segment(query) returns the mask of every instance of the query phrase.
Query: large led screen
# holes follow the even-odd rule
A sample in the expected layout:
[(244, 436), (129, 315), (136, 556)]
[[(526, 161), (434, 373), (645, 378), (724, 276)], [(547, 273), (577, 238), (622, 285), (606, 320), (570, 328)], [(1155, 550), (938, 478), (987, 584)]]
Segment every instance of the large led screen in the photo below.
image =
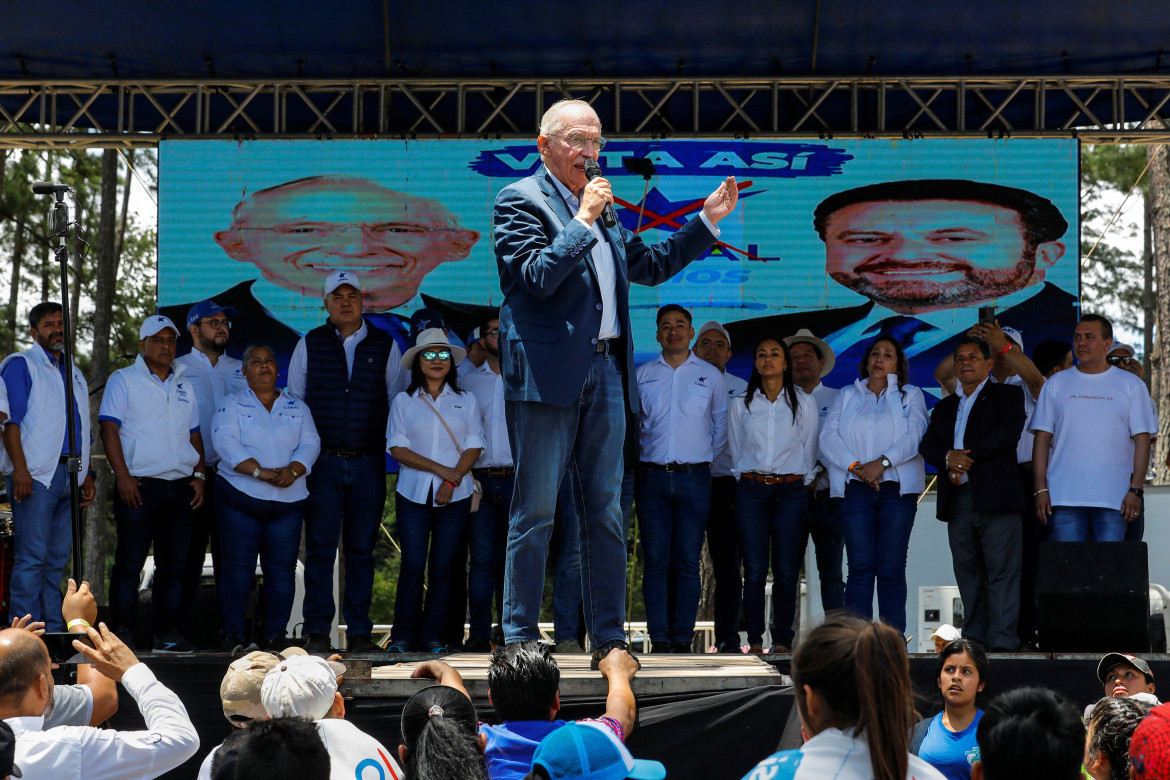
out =
[[(621, 223), (653, 243), (698, 215), (704, 197), (727, 175), (737, 176), (741, 201), (709, 252), (662, 286), (631, 288), (633, 335), (639, 361), (656, 354), (654, 317), (660, 304), (679, 303), (691, 310), (696, 325), (713, 319), (728, 325), (736, 354), (730, 369), (746, 376), (755, 340), (808, 328), (831, 345), (839, 357), (825, 384), (840, 386), (856, 378), (859, 349), (881, 331), (896, 333), (906, 346), (913, 382), (937, 395), (933, 371), (984, 305), (996, 306), (999, 322), (1021, 331), (1028, 352), (1042, 340), (1071, 338), (1078, 295), (1078, 148), (1076, 140), (746, 140), (610, 141), (601, 154), (602, 171), (612, 182)], [(361, 276), (369, 318), (406, 343), (405, 318), (426, 304), (440, 310), (453, 330), (465, 340), (485, 310), (502, 302), (492, 238), (492, 199), (503, 186), (540, 168), (534, 140), (167, 141), (160, 144), (159, 305), (181, 317), (191, 303), (209, 297), (239, 310), (229, 351), (237, 354), (252, 340), (276, 346), (284, 364), (298, 336), (323, 321), (321, 282), (332, 269), (349, 269)], [(654, 165), (650, 179), (628, 169), (639, 158)]]

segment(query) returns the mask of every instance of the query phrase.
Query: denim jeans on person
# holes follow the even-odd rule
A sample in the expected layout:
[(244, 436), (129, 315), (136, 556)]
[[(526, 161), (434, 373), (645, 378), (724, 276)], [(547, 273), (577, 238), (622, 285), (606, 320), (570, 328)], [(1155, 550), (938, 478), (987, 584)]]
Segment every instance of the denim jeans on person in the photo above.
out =
[(334, 564), (340, 539), (345, 556), (342, 614), (348, 636), (371, 634), (373, 624), (369, 616), (374, 578), (373, 551), (386, 499), (386, 461), (383, 453), (350, 457), (342, 457), (322, 451), (307, 479), (309, 494), (305, 510), (305, 559), (304, 578), (305, 594), (303, 604), (304, 633), (328, 633), (332, 631), (335, 608), (333, 593)]
[(579, 503), (574, 492), (573, 481), (567, 471), (558, 496), (556, 516), (550, 546), (550, 553), (553, 558), (553, 585), (552, 600), (555, 643), (574, 641), (580, 641), (584, 634), (582, 630), (582, 593), (580, 563), (580, 521), (576, 514)]
[[(21, 617), (29, 613), (35, 621), (44, 621), (49, 632), (61, 632), (65, 630), (61, 612), (62, 597), (60, 587), (63, 570), (70, 556), (72, 535), (70, 490), (66, 465), (58, 464), (48, 487), (33, 479), (33, 492), (19, 501), (11, 501), (14, 527), (13, 565), (10, 584), (10, 616)], [(6, 480), (8, 497), (13, 495), (13, 481), (10, 475)]]
[[(442, 635), (447, 622), (452, 579), (456, 574), (456, 555), (459, 538), (464, 531), (470, 515), (470, 497), (441, 506), (417, 503), (395, 493), (396, 520), (401, 550), (401, 561), (396, 593), (393, 621), (392, 644), (407, 649), (443, 646)], [(427, 582), (424, 607), (424, 574)]]
[(772, 601), (773, 611), (772, 644), (790, 648), (793, 642), (796, 596), (808, 533), (806, 491), (801, 481), (784, 484), (768, 485), (741, 477), (736, 487), (735, 517), (743, 557), (744, 579), (743, 607), (747, 625), (748, 643), (753, 645), (762, 643), (765, 624), (765, 588), (770, 561), (773, 575)]
[(893, 481), (882, 482), (878, 491), (854, 479), (846, 484), (844, 497), (840, 499), (839, 508), (848, 562), (845, 603), (847, 609), (865, 618), (872, 618), (875, 578), (879, 618), (903, 634), (906, 627), (906, 568), (908, 547), (917, 507), (917, 494), (899, 495), (900, 485)]
[(626, 403), (621, 371), (615, 358), (607, 353), (594, 354), (581, 395), (565, 408), (535, 401), (507, 401), (506, 410), (510, 442), (517, 470), (508, 535), (505, 580), (504, 630), (507, 643), (539, 638), (539, 621), (547, 557), (561, 479), (567, 467), (574, 482), (579, 509), (583, 600), (587, 630), (595, 647), (612, 640), (624, 639), (626, 548), (619, 502), (622, 477)]
[[(469, 517), (470, 563), (468, 581), (468, 594), (470, 625), (469, 636), (489, 640), (493, 621), (493, 600), (502, 610), (503, 567), (509, 509), (513, 492), (514, 476), (493, 477), (476, 469), (483, 492), (478, 510)], [(453, 604), (452, 608), (457, 609), (458, 605)]]
[(295, 571), (306, 499), (290, 502), (258, 499), (243, 493), (221, 477), (216, 480), (217, 499), (216, 510), (220, 537), (229, 541), (223, 546), (218, 595), (224, 622), (224, 633), (226, 637), (245, 638), (245, 617), (250, 594), (253, 588), (256, 563), (259, 556), (264, 580), (264, 606), (256, 605), (256, 615), (263, 614), (264, 640), (285, 637), (295, 595)]
[[(643, 591), (647, 617), (647, 629), (652, 643), (693, 642), (696, 614), (701, 592), (699, 568), (710, 500), (711, 481), (710, 468), (705, 466), (691, 471), (668, 471), (643, 465), (640, 469), (636, 486), (636, 508), (641, 536), (644, 565)], [(675, 598), (672, 606), (668, 598), (668, 579), (671, 575), (675, 581)]]
[(1052, 529), (1048, 540), (1058, 542), (1085, 542), (1089, 541), (1104, 542), (1125, 540), (1127, 524), (1120, 512), (1121, 501), (1116, 508), (1068, 506), (1054, 506), (1052, 515), (1049, 520)]
[(190, 478), (168, 480), (142, 477), (138, 490), (142, 503), (133, 509), (127, 506), (115, 492), (114, 513), (117, 530), (117, 540), (109, 587), (109, 601), (112, 626), (135, 629), (140, 575), (153, 542), (154, 576), (152, 587), (152, 628), (156, 638), (176, 628), (180, 619), (187, 619), (179, 611), (183, 568), (189, 548), (193, 511), (191, 505), (194, 495)]

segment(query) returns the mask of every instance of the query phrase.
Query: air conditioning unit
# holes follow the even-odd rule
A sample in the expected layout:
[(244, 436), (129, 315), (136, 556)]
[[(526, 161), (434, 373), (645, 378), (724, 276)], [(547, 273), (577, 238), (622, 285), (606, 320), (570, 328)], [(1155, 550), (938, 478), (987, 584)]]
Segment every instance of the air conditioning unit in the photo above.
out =
[(964, 619), (963, 603), (957, 586), (919, 586), (918, 591), (918, 629), (915, 639), (915, 652), (924, 653), (934, 653), (935, 648), (930, 636), (933, 631), (943, 624), (949, 624), (962, 631)]

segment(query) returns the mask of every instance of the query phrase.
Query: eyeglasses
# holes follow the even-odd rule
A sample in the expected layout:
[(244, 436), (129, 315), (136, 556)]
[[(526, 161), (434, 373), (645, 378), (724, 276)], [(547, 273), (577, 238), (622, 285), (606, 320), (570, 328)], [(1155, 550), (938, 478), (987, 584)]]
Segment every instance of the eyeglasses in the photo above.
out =
[(498, 336), (501, 330), (497, 327), (483, 332), (482, 336), (486, 337), (487, 336)]
[(1130, 366), (1135, 360), (1135, 358), (1128, 356), (1123, 356), (1120, 355), (1116, 356), (1109, 356), (1106, 358), (1108, 364), (1115, 366), (1121, 365), (1126, 366)]
[(604, 150), (608, 140), (603, 137), (599, 137), (595, 139), (576, 135), (570, 136), (555, 135), (549, 134), (553, 137), (556, 137), (566, 141), (569, 145), (576, 149), (580, 149), (584, 148), (586, 144), (590, 144), (599, 151)]
[(221, 328), (231, 329), (232, 325), (230, 320), (224, 319), (212, 319), (210, 320), (204, 320), (199, 324), (210, 326), (213, 330), (217, 330)]
[(378, 223), (374, 224), (295, 224), (266, 227), (239, 227), (241, 231), (252, 231), (272, 233), (282, 237), (291, 243), (311, 244), (335, 240), (342, 237), (345, 232), (352, 230), (360, 231), (364, 240), (375, 245), (400, 247), (422, 245), (434, 240), (443, 238), (442, 234), (464, 232), (459, 228), (428, 227), (395, 223)]
[(447, 360), (451, 358), (451, 352), (448, 350), (441, 350), (437, 351), (433, 350), (429, 350), (421, 352), (421, 357), (425, 360), (429, 361), (440, 360)]

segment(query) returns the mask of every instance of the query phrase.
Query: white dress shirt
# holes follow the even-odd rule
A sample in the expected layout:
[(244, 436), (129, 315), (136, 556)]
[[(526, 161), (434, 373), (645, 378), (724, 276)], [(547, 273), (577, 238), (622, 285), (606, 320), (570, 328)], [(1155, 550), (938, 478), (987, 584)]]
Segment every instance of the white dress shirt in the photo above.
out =
[[(457, 440), (461, 450), (484, 448), (484, 440), (479, 409), (474, 395), (469, 392), (456, 393), (445, 382), (438, 399), (431, 399), (424, 389), (418, 389), (412, 394), (401, 391), (392, 403), (387, 424), (387, 449), (402, 447), (442, 465), (450, 467), (456, 466), (461, 456), (443, 424), (427, 403), (433, 403)], [(395, 491), (409, 500), (419, 504), (432, 503), (444, 480), (433, 473), (412, 468), (402, 463)], [(469, 498), (473, 490), (473, 480), (465, 477), (453, 492), (452, 501)]]
[(772, 403), (761, 390), (756, 390), (748, 406), (746, 396), (733, 399), (730, 404), (728, 429), (733, 473), (737, 478), (747, 472), (775, 475), (801, 474), (805, 485), (813, 480), (817, 448), (817, 412), (811, 397), (803, 392), (796, 392), (797, 408), (794, 414), (788, 403), (787, 395), (782, 391)]
[(918, 454), (918, 448), (929, 421), (922, 391), (917, 386), (905, 385), (899, 389), (897, 375), (889, 374), (887, 388), (877, 395), (870, 391), (863, 379), (855, 380), (854, 384), (841, 389), (830, 410), (819, 438), (821, 456), (829, 470), (831, 497), (843, 498), (846, 482), (857, 479), (848, 468), (855, 462), (865, 463), (884, 455), (891, 461), (892, 467), (884, 470), (879, 481), (897, 481), (900, 485), (900, 495), (921, 493), (925, 488), (925, 474), (922, 456)]
[[(746, 392), (747, 382), (739, 376), (724, 371), (723, 376), (729, 412), (735, 398), (743, 396)], [(713, 477), (725, 477), (732, 476), (732, 460), (729, 446), (726, 445), (716, 453), (712, 463), (711, 472)]]
[(839, 394), (839, 389), (826, 387), (823, 383), (818, 382), (817, 386), (809, 394), (818, 412), (818, 430), (817, 461), (822, 468), (815, 481), (815, 487), (817, 491), (828, 490), (829, 484), (828, 469), (824, 459), (821, 455), (819, 443), (819, 434), (823, 429), (830, 409)]
[[(590, 225), (575, 217), (583, 225), (593, 233), (598, 242), (590, 249), (602, 303), (602, 317), (598, 335), (599, 339), (615, 338), (621, 335), (616, 299), (616, 274), (613, 251), (603, 231), (600, 217)], [(542, 168), (554, 182), (571, 213), (576, 214), (580, 207), (580, 202), (577, 194), (572, 192), (546, 168)], [(699, 217), (717, 239), (720, 234), (719, 228), (709, 220), (704, 212), (700, 211)]]
[[(958, 450), (966, 449), (963, 444), (969, 415), (976, 399), (990, 378), (990, 377), (979, 384), (973, 393), (969, 395), (965, 394), (962, 383), (958, 383), (956, 387), (956, 394), (959, 399), (954, 431), (954, 444), (953, 449)], [(967, 484), (970, 478), (965, 471), (960, 474), (959, 485)]]
[[(307, 385), (308, 359), (304, 336), (297, 343), (289, 363), (287, 390), (298, 398), (304, 399)], [(385, 375), (388, 403), (392, 402), (395, 396), (407, 386), (410, 373), (401, 367), (401, 352), (396, 341), (391, 346), (386, 366)], [(359, 329), (342, 339), (348, 372), (347, 376), (352, 376), (353, 360), (357, 345), (364, 339), (368, 332), (368, 323), (364, 319)], [(341, 334), (335, 330), (340, 339)]]
[(221, 355), (213, 367), (207, 355), (193, 348), (190, 353), (176, 358), (175, 363), (183, 367), (182, 374), (193, 384), (199, 409), (200, 429), (203, 433), (204, 455), (205, 465), (215, 465), (220, 458), (210, 434), (213, 416), (224, 398), (247, 389), (248, 385), (242, 374), (242, 361), (225, 354)]
[(512, 467), (514, 463), (509, 442), (505, 416), (505, 386), (501, 375), (493, 371), (486, 360), (480, 367), (471, 369), (462, 380), (462, 387), (475, 396), (480, 411), (484, 445), (483, 451), (474, 465), (478, 468), (491, 468)]
[[(269, 411), (249, 387), (223, 400), (213, 419), (211, 437), (215, 440), (225, 466), (219, 473), (234, 487), (252, 498), (282, 502), (295, 502), (309, 497), (305, 478), (320, 452), (320, 439), (310, 412), (305, 403), (288, 393), (279, 394)], [(234, 467), (253, 457), (262, 468), (271, 469), (281, 468), (295, 461), (305, 466), (305, 471), (289, 487), (280, 487), (236, 471)]]
[(698, 358), (691, 352), (678, 368), (672, 368), (661, 355), (637, 368), (636, 374), (641, 402), (639, 421), (640, 460), (663, 465), (671, 463), (710, 463), (717, 452), (727, 445), (727, 395), (722, 374), (718, 368)]
[(142, 731), (121, 731), (83, 726), (61, 726), (42, 732), (44, 717), (18, 717), (5, 720), (16, 736), (15, 761), (27, 780), (82, 780), (137, 780), (156, 777), (180, 765), (196, 753), (199, 743), (198, 736), (182, 703), (174, 693), (161, 684), (144, 664), (138, 663), (123, 674), (122, 685), (138, 704), (146, 726)]

